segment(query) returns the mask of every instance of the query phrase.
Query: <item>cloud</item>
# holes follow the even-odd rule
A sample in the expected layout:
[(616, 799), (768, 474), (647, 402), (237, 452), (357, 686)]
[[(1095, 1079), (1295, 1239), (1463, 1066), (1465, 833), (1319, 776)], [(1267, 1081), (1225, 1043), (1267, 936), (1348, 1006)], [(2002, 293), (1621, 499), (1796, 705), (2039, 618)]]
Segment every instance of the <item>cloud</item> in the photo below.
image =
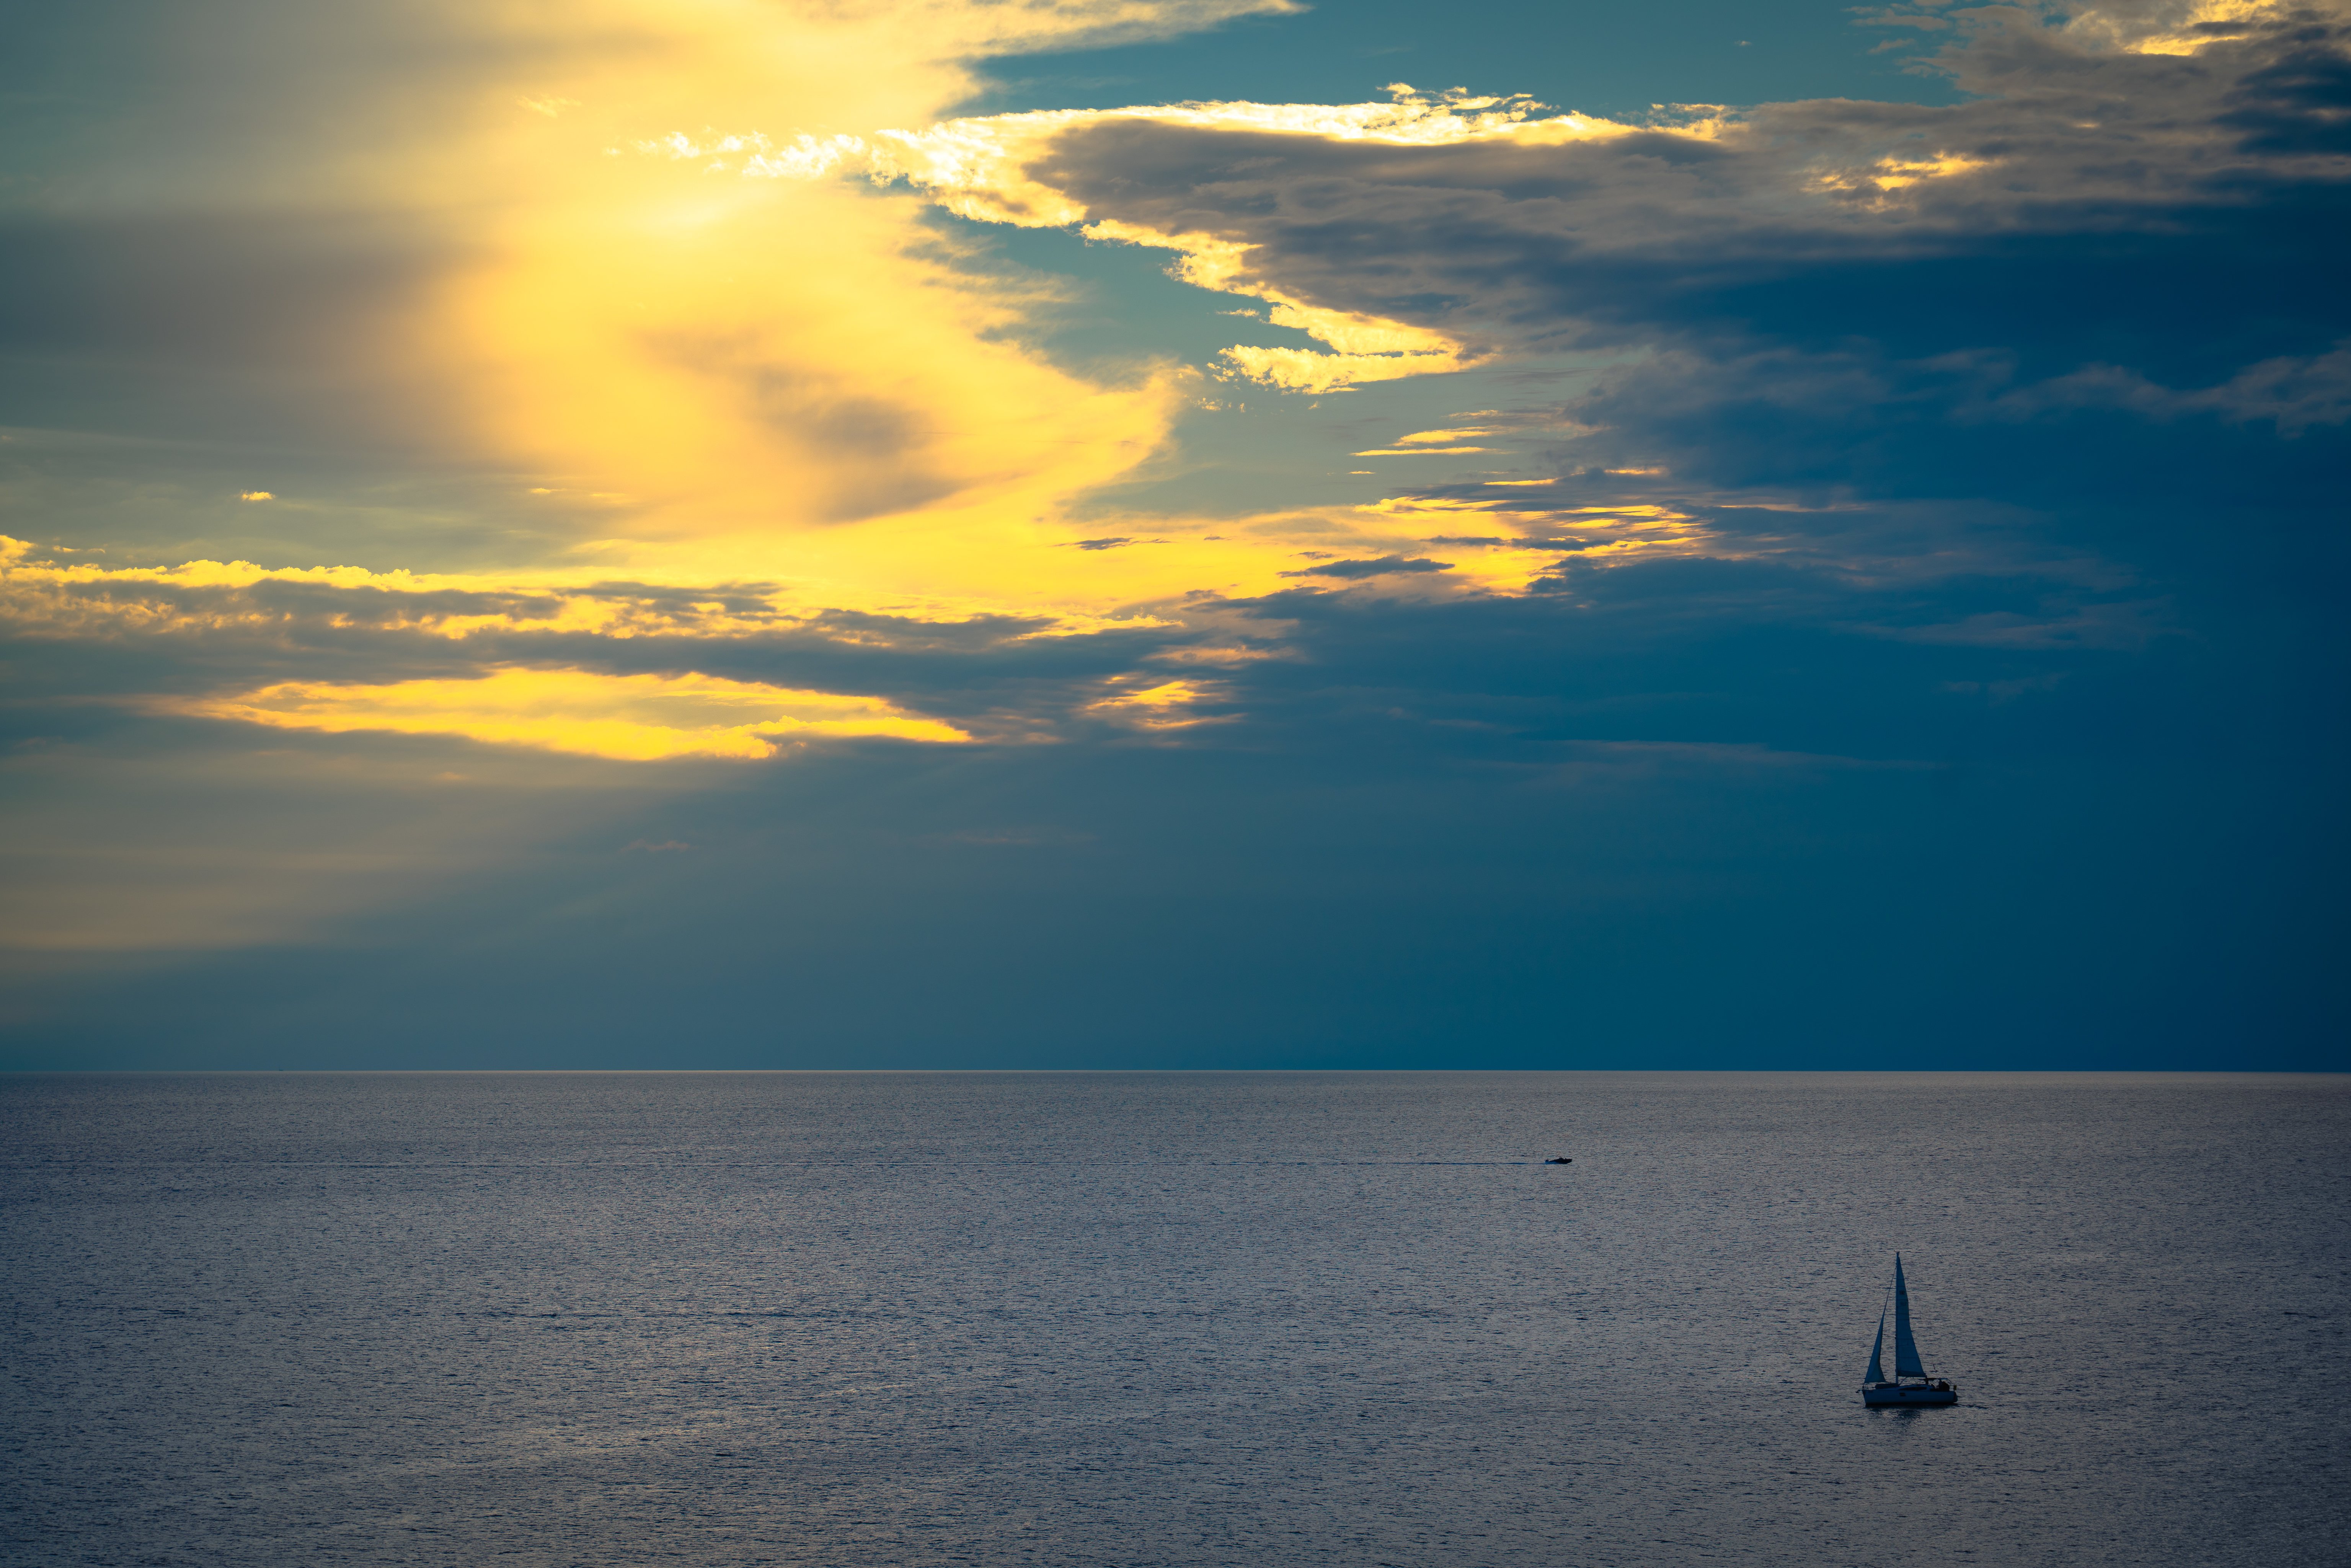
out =
[(1374, 559), (1337, 560), (1281, 573), (1286, 577), (1323, 576), (1349, 580), (1361, 580), (1387, 575), (1405, 575), (1453, 570), (1453, 564), (1423, 558), (1405, 558), (1392, 555)]
[[(341, 456), (343, 472), (302, 487), (309, 531), (383, 522), (392, 475), (434, 494), (407, 506), (412, 541), (449, 527), (525, 555), (579, 549), (643, 567), (683, 552), (789, 555), (789, 533), (831, 530), (828, 557), (866, 553), (841, 525), (921, 513), (948, 539), (1006, 538), (1144, 460), (1163, 440), (1181, 392), (1163, 380), (1112, 387), (1065, 373), (1005, 338), (1040, 300), (973, 276), (910, 204), (813, 186), (719, 182), (699, 166), (603, 153), (778, 99), (844, 127), (926, 115), (974, 89), (969, 62), (995, 51), (1136, 40), (1292, 8), (1283, 0), (1115, 0), (1089, 5), (883, 4), (840, 9), (597, 0), (563, 11), (402, 5), (332, 17), (265, 0), (231, 0), (196, 26), (167, 7), (132, 7), (179, 73), (148, 84), (118, 51), (109, 73), (59, 90), (143, 127), (134, 173), (103, 135), (41, 134), (41, 157), (0, 203), (0, 258), (16, 285), (0, 305), (0, 352), (41, 367), (0, 419), (50, 429), (130, 423), (176, 444), (145, 455), (147, 472), (210, 460), (197, 443), (254, 443)], [(73, 485), (76, 510), (103, 503), (106, 479)], [(37, 193), (96, 187), (106, 202), (54, 202)], [(272, 542), (303, 539), (305, 525), (286, 519)]]
[[(1543, 114), (1526, 103), (1418, 97), (1313, 114), (1249, 104), (1202, 104), (955, 122), (862, 152), (858, 169), (905, 179), (965, 214), (1019, 224), (1062, 224), (1176, 250), (1193, 281), (1432, 339), (1430, 370), (1504, 355), (1667, 337), (1718, 340), (1783, 326), (1799, 302), (1821, 315), (1909, 311), (1906, 337), (1943, 330), (1946, 348), (1968, 346), (1994, 290), (1962, 279), (1961, 266), (1995, 277), (2095, 264), (2130, 277), (2094, 315), (2156, 308), (2137, 276), (2212, 253), (2212, 236), (2276, 202), (2310, 202), (2342, 178), (2327, 85), (2343, 55), (2337, 22), (2252, 7), (2184, 57), (2139, 51), (2158, 8), (2084, 10), (2060, 33), (2028, 26), (2016, 11), (1973, 11), (1935, 63), (1980, 98), (1945, 108), (1836, 100), (1775, 104), (1687, 122), (1634, 125)], [(2236, 257), (2238, 270), (2291, 279), (2291, 309), (2323, 312), (2307, 232), (2261, 259)], [(1304, 350), (1250, 350), (1244, 367), (1305, 387)], [(1958, 311), (1918, 308), (1959, 282)], [(1410, 373), (1392, 350), (1385, 373)]]
[(1135, 685), (1127, 677), (1113, 677), (1112, 691), (1088, 706), (1088, 713), (1113, 723), (1152, 732), (1186, 729), (1230, 716), (1204, 714), (1196, 710), (1204, 706), (1228, 700), (1223, 684), (1196, 679), (1162, 680), (1149, 685)]
[(789, 742), (816, 738), (879, 737), (934, 743), (968, 741), (970, 737), (945, 724), (905, 713), (885, 699), (810, 691), (797, 691), (704, 675), (616, 675), (590, 671), (504, 668), (470, 679), (404, 681), (374, 686), (289, 681), (231, 697), (159, 700), (160, 711), (293, 729), (459, 736), (477, 741), (630, 761), (686, 758), (766, 758)]
[(2325, 353), (2305, 357), (2280, 356), (2253, 363), (2219, 385), (2193, 391), (2169, 389), (2124, 367), (2098, 364), (1993, 396), (1987, 411), (2001, 417), (2022, 418), (2096, 408), (2126, 409), (2143, 417), (2167, 422), (2199, 413), (2213, 413), (2234, 423), (2269, 422), (2282, 437), (2297, 438), (2314, 427), (2351, 422), (2351, 340)]
[[(1199, 287), (1248, 294), (1270, 302), (1268, 320), (1307, 332), (1336, 352), (1236, 344), (1220, 357), (1241, 378), (1293, 392), (1325, 392), (1369, 382), (1456, 371), (1468, 361), (1459, 341), (1391, 315), (1333, 308), (1288, 293), (1252, 267), (1246, 246), (1163, 214), (1144, 221), (1092, 207), (1047, 166), (1071, 137), (1090, 133), (1201, 129), (1384, 146), (1438, 146), (1499, 135), (1522, 135), (1542, 141), (1619, 133), (1625, 127), (1575, 114), (1529, 122), (1541, 106), (1525, 98), (1479, 98), (1458, 91), (1426, 95), (1395, 83), (1390, 102), (1334, 107), (1244, 103), (1188, 104), (1100, 111), (1049, 111), (952, 122), (920, 131), (884, 131), (870, 138), (799, 136), (787, 146), (772, 146), (763, 134), (746, 140), (745, 173), (804, 180), (852, 172), (883, 183), (904, 179), (964, 217), (1029, 226), (1083, 225), (1089, 238), (1168, 248), (1180, 254), (1176, 275)], [(699, 145), (671, 148), (673, 156), (700, 157)]]
[[(1170, 248), (1187, 279), (1267, 300), (1270, 319), (1323, 347), (1231, 346), (1225, 371), (1301, 391), (1370, 388), (1601, 343), (1639, 347), (1539, 432), (1521, 410), (1347, 449), (1384, 456), (1483, 457), (1501, 433), (1585, 488), (1582, 511), (1520, 508), (1516, 529), (1456, 569), (1481, 592), (1523, 591), (1549, 578), (1566, 527), (1584, 552), (1751, 550), (1703, 515), (1743, 488), (1850, 478), (1855, 423), (1890, 454), (1903, 421), (2045, 419), (2097, 408), (2313, 429), (2340, 414), (2335, 350), (2312, 351), (2302, 319), (2335, 310), (2311, 286), (2259, 288), (2270, 328), (2172, 335), (2241, 359), (2217, 367), (2065, 356), (2064, 339), (2132, 329), (2174, 298), (2128, 280), (2178, 268), (2173, 248), (2218, 262), (2219, 230), (2330, 167), (2313, 141), (2330, 35), (2248, 13), (2180, 57), (2124, 46), (2204, 22), (2157, 8), (2046, 35), (1972, 13), (1938, 59), (1986, 99), (1943, 110), (1839, 100), (1628, 125), (1461, 91), (1348, 106), (1201, 103), (954, 120), (915, 130), (674, 131), (613, 139), (618, 119), (665, 113), (677, 79), (568, 41), (532, 99), (582, 107), (465, 130), (484, 171), (499, 147), (540, 178), (490, 230), (392, 250), (382, 214), (277, 234), (271, 247), (336, 281), (202, 316), (256, 324), (226, 336), (185, 315), (190, 354), (274, 340), (284, 371), (355, 318), (386, 348), (369, 370), (404, 413), (349, 411), (372, 432), (511, 474), (503, 517), (536, 509), (529, 569), (438, 572), (429, 591), (381, 572), (328, 615), (438, 635), (766, 636), (836, 611), (947, 621), (1040, 613), (1065, 632), (1211, 591), (1228, 598), (1276, 590), (1300, 548), (1403, 559), (1440, 512), (1501, 509), (1434, 492), (1221, 522), (1074, 513), (1172, 440), (1178, 375), (1119, 387), (1082, 382), (1018, 346), (1016, 326), (1052, 302), (941, 250), (899, 197), (762, 175), (852, 172), (911, 187), (965, 214)], [(65, 578), (19, 570), (28, 626), (263, 627), (293, 607), (292, 567), (235, 585), (186, 559)], [(703, 121), (748, 105), (748, 78), (717, 56), (824, 39), (862, 50), (912, 12), (849, 26), (664, 23), (675, 47), (707, 65)], [(928, 59), (990, 47), (1050, 22), (1030, 13), (949, 17)], [(1079, 31), (1197, 26), (1214, 9), (1088, 13)], [(161, 283), (131, 291), (165, 315), (115, 329), (154, 352), (180, 329)], [(2101, 302), (2017, 319), (2012, 302), (2096, 278)], [(243, 287), (235, 222), (215, 224), (223, 288)], [(2193, 308), (2226, 314), (2228, 290), (2206, 290)], [(2242, 265), (2274, 275), (2291, 244)], [(837, 80), (798, 101), (845, 104)], [(411, 172), (456, 152), (436, 141)]]
[(1245, 379), (1292, 392), (1322, 392), (1384, 381), (1447, 372), (1462, 368), (1462, 360), (1451, 345), (1430, 351), (1382, 354), (1328, 353), (1290, 348), (1240, 345), (1224, 350), (1221, 356)]
[[(1179, 1008), (1384, 1039), (1458, 1037), (1460, 996), (1492, 997), (1493, 1039), (1575, 1039), (1595, 995), (1626, 1039), (1683, 1005), (1695, 972), (1740, 982), (1683, 1038), (1719, 1038), (1773, 987), (1785, 1017), (1863, 968), (1931, 989), (1942, 953), (1970, 974), (2073, 974), (2000, 993), (2032, 1019), (2103, 993), (2080, 975), (2209, 950), (2215, 887), (2300, 910), (2288, 866), (2331, 864), (2341, 549), (2332, 538), (2346, 423), (2342, 7), (2099, 6), (2046, 25), (2002, 7), (1881, 14), (1967, 96), (1946, 107), (1831, 99), (1605, 120), (1462, 90), (1339, 106), (1219, 101), (948, 120), (978, 52), (1148, 36), (1270, 6), (654, 7), (598, 1), (583, 11), (324, 16), (290, 56), (287, 9), (233, 5), (153, 107), (156, 145), (104, 203), (10, 193), (0, 349), (17, 369), (0, 457), (22, 539), (0, 549), (12, 701), (0, 714), (0, 785), (47, 836), (17, 861), (5, 941), (53, 953), (169, 951), (337, 940), (361, 953), (499, 954), (475, 996), (674, 963), (669, 1017), (820, 1018), (831, 1030), (1080, 1033), (1174, 974)], [(1192, 337), (1153, 338), (1113, 288), (1164, 264), (1200, 288)], [(878, 968), (914, 921), (947, 981), (932, 1005)], [(1090, 310), (1132, 334), (1099, 363), (1049, 351), (1050, 328)], [(1085, 856), (1026, 854), (973, 882), (974, 845), (1085, 844)], [(1024, 258), (1085, 252), (1085, 279), (1055, 278), (992, 247), (1017, 227)], [(112, 166), (71, 130), (50, 191)], [(2245, 995), (2298, 995), (2273, 956), (2244, 959)], [(806, 998), (756, 994), (787, 960)]]
[(1401, 447), (1428, 446), (1487, 437), (1496, 434), (1491, 427), (1478, 426), (1454, 429), (1443, 429), (1416, 432), (1395, 438), (1395, 445)]

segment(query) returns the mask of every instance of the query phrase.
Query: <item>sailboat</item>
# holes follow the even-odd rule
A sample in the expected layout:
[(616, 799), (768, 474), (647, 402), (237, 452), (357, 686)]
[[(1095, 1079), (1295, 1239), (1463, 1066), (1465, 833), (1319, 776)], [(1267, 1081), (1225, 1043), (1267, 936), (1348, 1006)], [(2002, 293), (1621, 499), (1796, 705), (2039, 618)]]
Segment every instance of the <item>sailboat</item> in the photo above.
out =
[(1895, 1377), (1891, 1382), (1884, 1375), (1882, 1359), (1886, 1315), (1883, 1310), (1861, 1394), (1866, 1407), (1948, 1406), (1958, 1402), (1957, 1386), (1947, 1379), (1930, 1377), (1926, 1372), (1911, 1328), (1908, 1297), (1900, 1258), (1897, 1252), (1894, 1275)]

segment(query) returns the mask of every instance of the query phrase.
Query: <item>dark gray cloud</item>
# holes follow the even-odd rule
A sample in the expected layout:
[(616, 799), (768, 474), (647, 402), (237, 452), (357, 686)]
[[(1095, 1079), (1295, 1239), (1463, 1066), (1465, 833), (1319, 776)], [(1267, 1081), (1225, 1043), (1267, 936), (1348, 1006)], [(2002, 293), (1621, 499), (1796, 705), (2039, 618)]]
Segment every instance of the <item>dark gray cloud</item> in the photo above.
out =
[(2004, 350), (2028, 382), (2100, 363), (2132, 365), (2169, 387), (2210, 386), (2271, 357), (2323, 351), (2351, 332), (2351, 305), (2334, 279), (2346, 204), (2341, 126), (2348, 35), (2336, 11), (2294, 13), (2246, 24), (2192, 56), (2130, 54), (2057, 33), (2021, 10), (1974, 10), (1938, 62), (1978, 98), (1949, 108), (1834, 100), (1758, 106), (1711, 136), (1659, 131), (1544, 146), (1504, 140), (1408, 146), (1133, 120), (1104, 120), (1067, 131), (1028, 172), (1086, 204), (1092, 216), (1244, 245), (1249, 277), (1320, 306), (1430, 325), (1502, 348), (1675, 341), (1714, 347), (1761, 340), (1817, 350), (1862, 336), (1900, 360)]

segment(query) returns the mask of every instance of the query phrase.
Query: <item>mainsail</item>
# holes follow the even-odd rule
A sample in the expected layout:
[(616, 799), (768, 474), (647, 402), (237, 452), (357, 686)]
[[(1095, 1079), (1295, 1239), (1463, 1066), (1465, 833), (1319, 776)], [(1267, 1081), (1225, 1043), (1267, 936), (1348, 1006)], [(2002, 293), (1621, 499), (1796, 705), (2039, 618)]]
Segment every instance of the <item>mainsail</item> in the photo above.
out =
[(1878, 1326), (1868, 1367), (1865, 1376), (1865, 1384), (1871, 1385), (1880, 1385), (1886, 1382), (1882, 1365), (1882, 1353), (1885, 1333), (1885, 1313), (1882, 1309), (1880, 1322)]
[(1896, 1377), (1923, 1377), (1927, 1375), (1911, 1329), (1908, 1301), (1900, 1259), (1897, 1252), (1895, 1281), (1896, 1359)]

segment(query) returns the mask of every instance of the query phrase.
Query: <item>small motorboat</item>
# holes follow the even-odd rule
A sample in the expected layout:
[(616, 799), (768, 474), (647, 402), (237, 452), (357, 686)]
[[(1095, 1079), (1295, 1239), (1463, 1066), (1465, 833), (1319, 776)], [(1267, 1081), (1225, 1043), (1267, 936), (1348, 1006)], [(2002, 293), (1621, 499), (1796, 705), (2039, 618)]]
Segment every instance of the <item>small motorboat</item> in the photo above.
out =
[(1542, 1162), (1547, 1165), (1564, 1165), (1573, 1163), (1572, 1157), (1564, 1156), (1552, 1156)]
[(1930, 1406), (1954, 1405), (1959, 1397), (1955, 1383), (1927, 1374), (1911, 1329), (1909, 1303), (1900, 1257), (1896, 1254), (1894, 1280), (1892, 1310), (1896, 1331), (1896, 1375), (1890, 1382), (1884, 1375), (1882, 1361), (1886, 1313), (1884, 1308), (1861, 1394), (1866, 1407)]

